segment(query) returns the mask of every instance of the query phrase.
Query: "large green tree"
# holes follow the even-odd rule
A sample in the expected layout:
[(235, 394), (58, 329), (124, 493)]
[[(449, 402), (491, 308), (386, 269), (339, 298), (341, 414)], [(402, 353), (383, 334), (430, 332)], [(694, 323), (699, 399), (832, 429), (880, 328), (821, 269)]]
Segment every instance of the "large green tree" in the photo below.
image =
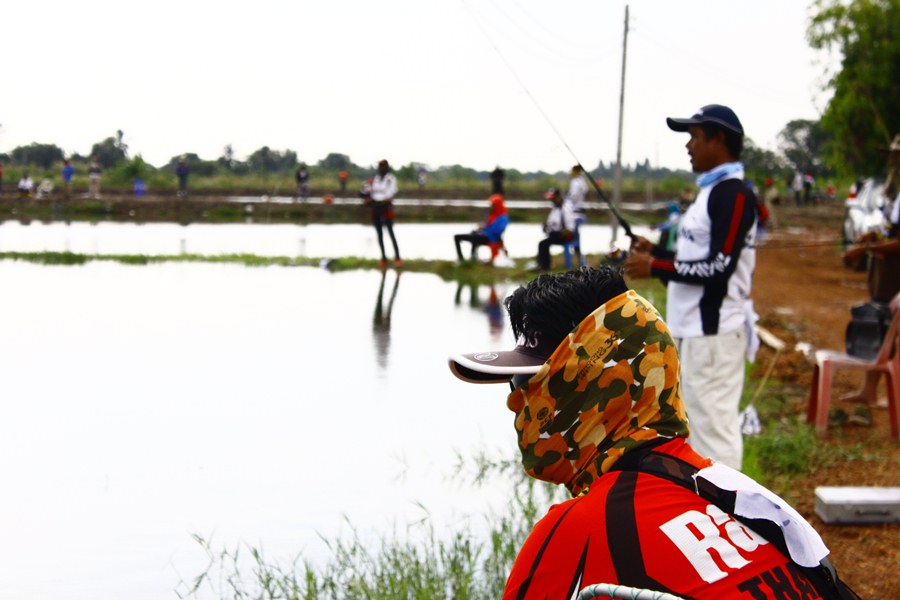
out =
[(900, 36), (897, 25), (900, 21), (900, 0), (817, 0), (807, 35), (810, 45), (816, 49), (839, 53), (841, 57), (840, 68), (832, 74), (826, 85), (833, 93), (822, 117), (820, 125), (829, 138), (825, 146), (825, 161), (841, 173), (863, 175), (883, 173), (885, 162), (883, 149), (896, 133), (900, 133)]
[(64, 154), (60, 148), (54, 144), (31, 143), (30, 145), (17, 147), (12, 150), (11, 155), (12, 162), (21, 165), (34, 165), (49, 169), (57, 162), (63, 160)]
[(174, 173), (180, 160), (184, 159), (192, 174), (200, 176), (212, 176), (218, 173), (222, 168), (218, 161), (210, 161), (202, 159), (195, 153), (189, 153), (191, 152), (173, 156), (163, 168), (165, 170)]
[(349, 169), (353, 164), (348, 156), (340, 153), (329, 153), (326, 157), (318, 162), (318, 166), (324, 170), (331, 171), (338, 171), (342, 169)]
[(779, 177), (785, 172), (786, 168), (784, 159), (772, 151), (758, 147), (749, 137), (745, 138), (741, 157), (741, 161), (745, 166), (749, 178), (760, 181), (772, 177)]
[(297, 164), (297, 153), (291, 150), (279, 151), (270, 149), (268, 146), (264, 146), (254, 152), (247, 158), (247, 163), (252, 171), (267, 173), (271, 173), (292, 170)]
[(100, 142), (93, 144), (90, 155), (96, 158), (105, 169), (109, 169), (121, 162), (127, 160), (127, 154), (128, 146), (123, 141), (124, 134), (122, 130), (118, 130), (115, 137), (109, 137)]
[(828, 136), (822, 129), (820, 122), (816, 121), (798, 119), (788, 122), (778, 135), (780, 149), (785, 157), (795, 169), (805, 172), (810, 172), (817, 176), (830, 174), (829, 170), (822, 162), (823, 152)]

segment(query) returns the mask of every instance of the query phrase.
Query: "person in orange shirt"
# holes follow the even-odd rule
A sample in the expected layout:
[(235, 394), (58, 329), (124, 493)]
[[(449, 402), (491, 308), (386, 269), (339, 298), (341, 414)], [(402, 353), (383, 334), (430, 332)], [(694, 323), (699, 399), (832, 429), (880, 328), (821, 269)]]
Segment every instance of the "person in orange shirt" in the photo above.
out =
[(744, 598), (840, 598), (838, 589), (825, 581), (823, 561), (829, 552), (814, 529), (783, 500), (738, 471), (696, 453), (687, 441), (690, 424), (680, 394), (679, 353), (666, 325), (652, 304), (627, 287), (619, 270), (607, 267), (540, 275), (506, 299), (512, 331), (518, 342), (515, 349), (450, 355), (449, 369), (461, 380), (477, 383), (510, 383), (506, 406), (512, 411), (523, 465), (529, 476), (565, 486), (573, 498), (551, 507), (534, 527), (515, 559), (502, 598), (527, 600), (574, 598), (579, 591), (593, 584), (616, 584), (699, 599)]

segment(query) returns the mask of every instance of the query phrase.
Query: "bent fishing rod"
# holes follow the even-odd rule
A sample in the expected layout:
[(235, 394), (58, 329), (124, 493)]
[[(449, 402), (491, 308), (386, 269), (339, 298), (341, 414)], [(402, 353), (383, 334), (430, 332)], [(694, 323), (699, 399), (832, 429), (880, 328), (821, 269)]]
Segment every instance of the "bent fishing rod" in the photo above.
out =
[(616, 219), (619, 224), (623, 229), (625, 233), (633, 242), (637, 241), (637, 236), (633, 233), (629, 224), (621, 214), (614, 202), (607, 197), (600, 186), (585, 168), (580, 163), (570, 149), (569, 151), (575, 159), (577, 165), (587, 177), (587, 178), (600, 197), (607, 205), (610, 211)]
[(586, 170), (577, 156), (540, 106), (526, 89), (527, 94), (535, 105), (576, 163), (598, 194), (602, 201), (606, 203), (609, 209), (627, 236), (631, 239), (633, 243), (637, 241), (637, 236), (633, 232), (629, 223), (625, 220), (615, 202), (608, 198), (594, 178), (587, 169)]
[(585, 169), (578, 157), (569, 145), (557, 128), (521, 81), (519, 80), (526, 94), (530, 99), (568, 152), (589, 181), (600, 197), (602, 201), (606, 203), (609, 209), (625, 233), (632, 241), (632, 243), (637, 242), (637, 237), (633, 232), (629, 223), (625, 220), (615, 202), (608, 198), (594, 178), (587, 169)]

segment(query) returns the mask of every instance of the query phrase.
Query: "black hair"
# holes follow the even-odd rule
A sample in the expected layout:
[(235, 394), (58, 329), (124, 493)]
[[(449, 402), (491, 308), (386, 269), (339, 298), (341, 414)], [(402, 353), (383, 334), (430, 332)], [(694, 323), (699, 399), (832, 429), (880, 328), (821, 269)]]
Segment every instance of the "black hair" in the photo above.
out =
[(541, 274), (526, 285), (515, 290), (505, 301), (515, 339), (524, 338), (528, 343), (554, 348), (586, 317), (601, 305), (628, 290), (620, 269), (604, 265), (598, 269), (586, 267), (557, 274)]
[(724, 134), (724, 142), (727, 149), (732, 157), (735, 161), (739, 160), (743, 149), (743, 135), (733, 130), (711, 122), (705, 122), (699, 124), (706, 138), (710, 139), (714, 137), (720, 132)]

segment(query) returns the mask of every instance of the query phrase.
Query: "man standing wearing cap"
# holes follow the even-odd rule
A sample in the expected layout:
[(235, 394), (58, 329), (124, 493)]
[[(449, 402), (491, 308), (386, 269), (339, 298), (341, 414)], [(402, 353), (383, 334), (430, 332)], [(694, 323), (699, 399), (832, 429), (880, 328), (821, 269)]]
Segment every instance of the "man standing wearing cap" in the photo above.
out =
[[(555, 245), (564, 245), (572, 242), (574, 238), (574, 232), (576, 224), (575, 217), (571, 204), (563, 198), (559, 189), (553, 186), (545, 194), (545, 198), (551, 201), (553, 206), (543, 226), (543, 230), (547, 237), (539, 242), (536, 263), (540, 270), (549, 270), (551, 266), (550, 246)], [(567, 264), (567, 269), (572, 265)]]
[[(531, 600), (572, 598), (590, 584), (609, 583), (669, 593), (686, 598), (837, 598), (819, 592), (820, 563), (829, 552), (814, 529), (784, 501), (746, 476), (697, 453), (685, 439), (690, 431), (680, 393), (678, 349), (665, 323), (652, 305), (628, 287), (618, 270), (609, 267), (540, 275), (505, 300), (513, 333), (519, 340), (514, 350), (450, 355), (449, 368), (458, 378), (471, 383), (508, 383), (512, 389), (505, 404), (515, 415), (514, 425), (525, 470), (530, 477), (566, 486), (573, 498), (552, 506), (533, 528), (515, 560), (502, 598)], [(757, 532), (735, 518), (749, 518)]]
[(755, 263), (755, 243), (757, 204), (752, 192), (744, 183), (744, 166), (739, 161), (743, 145), (743, 128), (735, 113), (726, 106), (708, 104), (688, 119), (666, 119), (670, 129), (691, 134), (686, 145), (699, 190), (695, 199), (680, 219), (674, 254), (642, 238), (637, 238), (624, 265), (625, 273), (632, 278), (657, 277), (667, 283), (667, 320), (681, 357), (682, 396), (691, 424), (691, 444), (698, 452), (740, 470), (743, 449), (738, 408), (744, 381), (744, 362), (750, 342), (755, 339), (752, 329), (751, 281)]

